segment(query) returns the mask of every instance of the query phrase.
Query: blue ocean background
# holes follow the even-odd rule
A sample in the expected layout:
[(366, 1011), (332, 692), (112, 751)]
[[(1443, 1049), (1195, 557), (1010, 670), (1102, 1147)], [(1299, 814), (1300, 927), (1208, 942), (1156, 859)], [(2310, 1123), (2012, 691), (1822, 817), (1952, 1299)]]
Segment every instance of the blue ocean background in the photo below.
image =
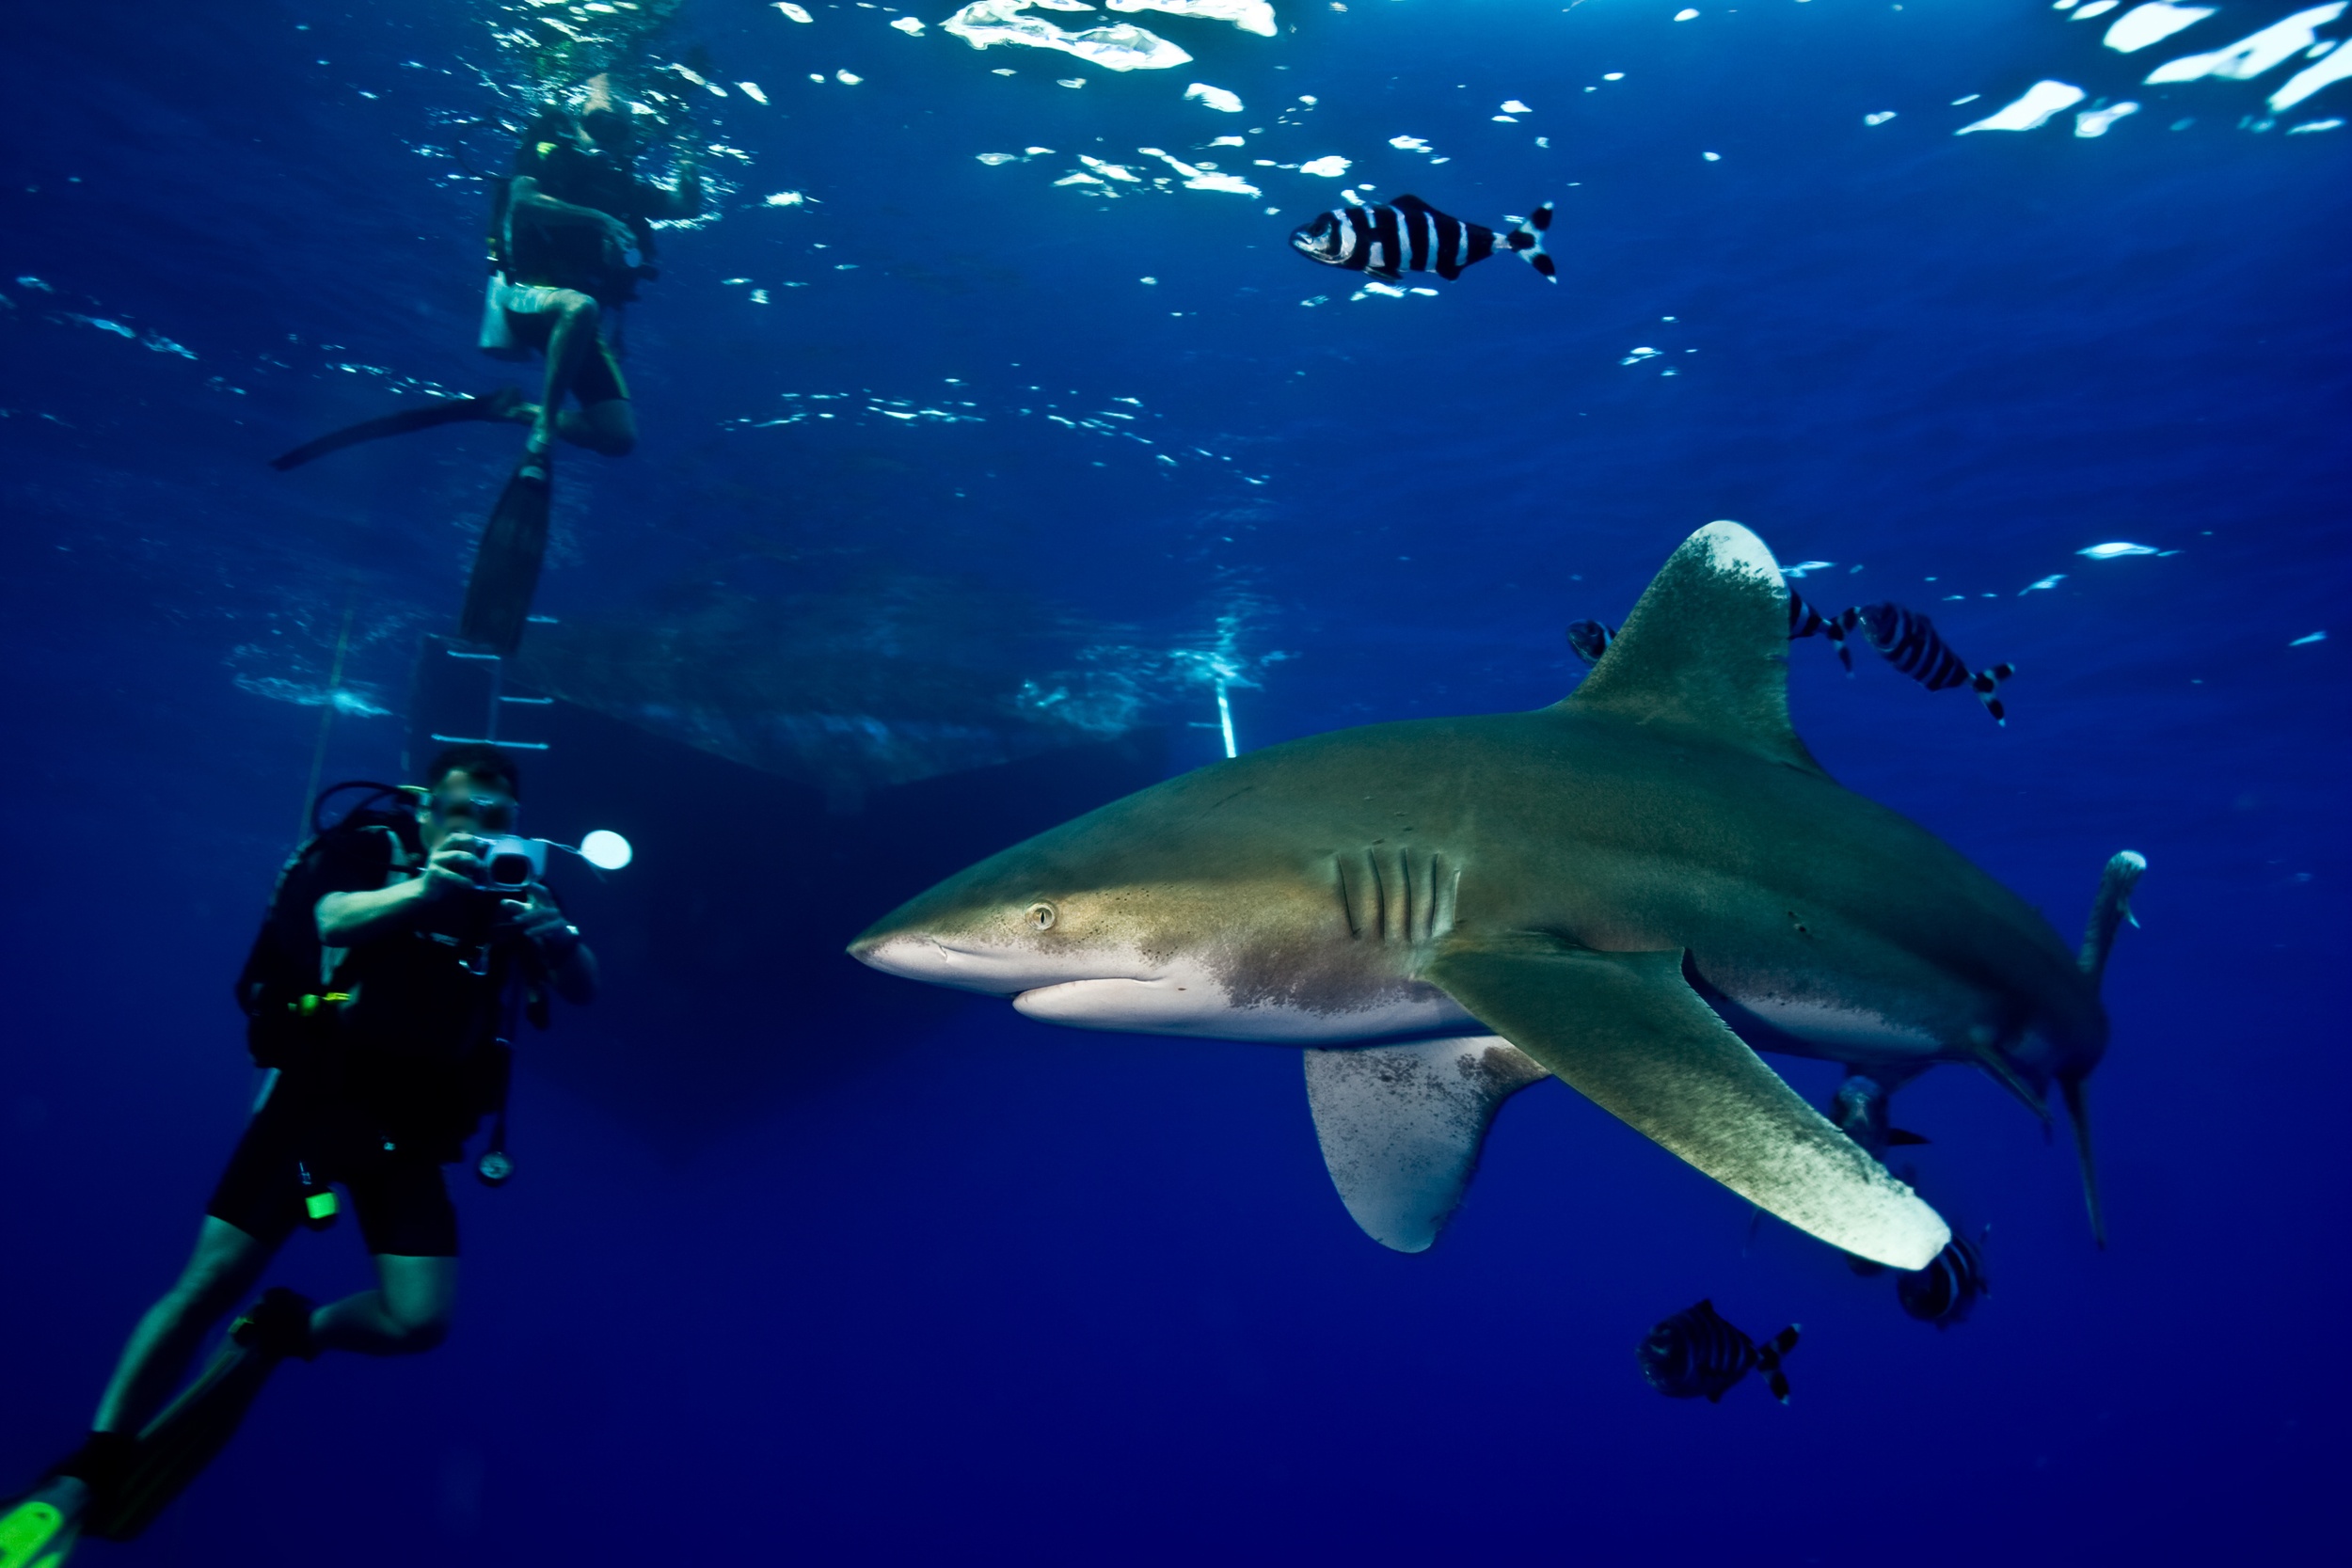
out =
[[(1139, 12), (1194, 62), (1135, 73), (943, 35), (946, 8), (687, 0), (652, 57), (708, 62), (690, 133), (728, 191), (711, 221), (670, 234), (627, 337), (644, 444), (626, 462), (564, 451), (537, 640), (610, 634), (654, 694), (575, 676), (524, 779), (530, 831), (628, 832), (637, 865), (556, 879), (606, 959), (607, 997), (527, 1042), (515, 1100), (516, 1180), (489, 1193), (454, 1169), (466, 1248), (455, 1333), (421, 1359), (330, 1358), (280, 1373), (230, 1453), (140, 1543), (82, 1548), (90, 1564), (721, 1563), (2317, 1562), (2338, 1558), (2344, 965), (2352, 257), (2352, 86), (2269, 113), (2283, 76), (2140, 86), (2155, 63), (2238, 40), (2293, 8), (2249, 0), (2134, 55), (2036, 0), (1277, 0), (1278, 35)], [(495, 7), (14, 6), (0, 24), (17, 97), (0, 150), (0, 548), (11, 759), (0, 1166), (0, 1473), (27, 1478), (76, 1441), (126, 1331), (174, 1275), (255, 1088), (229, 988), (296, 826), (326, 703), (326, 779), (396, 776), (420, 637), (446, 629), (516, 433), (464, 425), (273, 474), (267, 457), (335, 425), (519, 377), (474, 352), (485, 213), (514, 77)], [(1242, 749), (1377, 720), (1541, 706), (1576, 682), (1565, 623), (1620, 617), (1681, 537), (1726, 516), (1758, 531), (1823, 608), (1892, 597), (1927, 611), (1966, 658), (2017, 663), (2003, 729), (1960, 691), (1928, 694), (1864, 650), (1851, 680), (1818, 642), (1790, 648), (1798, 726), (1840, 782), (1928, 825), (2074, 935), (2106, 856), (2130, 847), (2152, 864), (2106, 982), (2114, 1038), (2093, 1087), (2112, 1244), (2093, 1249), (2069, 1150), (1983, 1075), (1940, 1069), (1899, 1100), (1921, 1190), (1985, 1247), (1994, 1295), (1948, 1332), (1556, 1085), (1508, 1105), (1454, 1229), (1425, 1256), (1391, 1255), (1355, 1229), (1324, 1174), (1292, 1051), (1060, 1029), (859, 970), (840, 945), (903, 897), (1019, 836), (1221, 752), (1213, 678), (1223, 670)], [(1488, 221), (1556, 199), (1557, 289), (1502, 258), (1430, 294), (1365, 297), (1284, 244), (1343, 186)], [(1786, 1409), (1751, 1382), (1716, 1405), (1660, 1399), (1632, 1360), (1649, 1324), (1705, 1295), (1752, 1335), (1803, 1323)], [(2047, 78), (2144, 106), (2108, 131), (1953, 134)], [(293, 1242), (269, 1277), (326, 1298), (373, 1282), (353, 1227)], [(800, 713), (789, 767), (712, 742)], [(1261, 195), (1185, 189), (1143, 147), (1244, 176)], [(1087, 155), (1145, 176), (1058, 184)], [(1236, 115), (1184, 99), (1195, 80), (1239, 95)], [(1774, 1059), (1817, 1100), (1835, 1069)]]

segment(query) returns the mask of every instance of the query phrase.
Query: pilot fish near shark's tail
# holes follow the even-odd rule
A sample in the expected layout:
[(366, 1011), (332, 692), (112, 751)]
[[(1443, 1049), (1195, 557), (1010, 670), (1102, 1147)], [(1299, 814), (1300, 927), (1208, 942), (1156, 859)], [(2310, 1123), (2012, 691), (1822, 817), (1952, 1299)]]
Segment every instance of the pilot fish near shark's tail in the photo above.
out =
[(1391, 203), (1343, 207), (1322, 214), (1311, 224), (1293, 231), (1291, 245), (1309, 259), (1395, 283), (1406, 271), (1430, 272), (1452, 281), (1466, 268), (1501, 250), (1518, 254), (1549, 280), (1557, 283), (1555, 264), (1542, 247), (1542, 235), (1550, 224), (1554, 205), (1548, 201), (1505, 232), (1446, 215), (1412, 195), (1403, 195)]
[(1753, 1368), (1765, 1371), (1773, 1397), (1787, 1404), (1790, 1386), (1781, 1366), (1783, 1357), (1799, 1343), (1799, 1326), (1792, 1324), (1759, 1346), (1722, 1316), (1707, 1299), (1657, 1323), (1638, 1348), (1637, 1356), (1645, 1379), (1660, 1392), (1673, 1398), (1703, 1397), (1715, 1403)]

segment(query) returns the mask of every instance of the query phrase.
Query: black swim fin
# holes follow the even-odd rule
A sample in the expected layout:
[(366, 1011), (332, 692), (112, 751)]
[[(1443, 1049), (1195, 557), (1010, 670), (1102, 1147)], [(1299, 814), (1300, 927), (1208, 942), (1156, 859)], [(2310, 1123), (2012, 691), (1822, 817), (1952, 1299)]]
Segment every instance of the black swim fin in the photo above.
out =
[(226, 1448), (270, 1375), (288, 1354), (310, 1358), (309, 1323), (313, 1303), (282, 1286), (266, 1291), (255, 1307), (230, 1326), (230, 1338), (202, 1375), (140, 1433), (136, 1454), (119, 1481), (94, 1497), (82, 1522), (82, 1532), (101, 1540), (128, 1541), (139, 1535)]
[(314, 439), (270, 460), (270, 467), (279, 471), (288, 471), (327, 454), (354, 445), (461, 421), (501, 421), (510, 420), (522, 404), (520, 392), (508, 387), (485, 396), (437, 400), (423, 405), (355, 424)]
[(517, 649), (539, 576), (548, 537), (551, 494), (551, 452), (527, 452), (503, 491), (482, 537), (467, 590), (458, 633), (461, 640), (510, 656)]

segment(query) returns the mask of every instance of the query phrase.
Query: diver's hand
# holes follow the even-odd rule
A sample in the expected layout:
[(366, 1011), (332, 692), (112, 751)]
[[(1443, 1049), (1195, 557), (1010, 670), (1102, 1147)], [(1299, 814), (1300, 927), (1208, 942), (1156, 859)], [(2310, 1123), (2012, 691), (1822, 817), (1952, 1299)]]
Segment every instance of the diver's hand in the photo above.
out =
[(456, 834), (444, 841), (444, 846), (428, 859), (421, 881), (421, 901), (435, 905), (477, 893), (487, 868), (477, 851), (489, 847), (486, 841), (471, 835)]
[(502, 901), (501, 926), (532, 941), (551, 964), (562, 965), (580, 947), (581, 940), (579, 928), (568, 921), (562, 911), (545, 897), (543, 890), (534, 883), (529, 902), (512, 899)]
[(615, 253), (625, 253), (637, 247), (639, 242), (634, 232), (626, 222), (602, 212), (595, 212), (594, 216), (605, 245)]

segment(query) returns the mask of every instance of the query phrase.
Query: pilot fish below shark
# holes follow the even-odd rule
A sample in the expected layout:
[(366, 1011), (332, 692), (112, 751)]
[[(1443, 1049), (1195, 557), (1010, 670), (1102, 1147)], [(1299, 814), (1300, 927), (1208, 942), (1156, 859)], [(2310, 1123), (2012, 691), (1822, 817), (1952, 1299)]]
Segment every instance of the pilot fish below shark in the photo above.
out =
[(1501, 250), (1519, 255), (1549, 282), (1557, 283), (1555, 264), (1542, 247), (1542, 236), (1550, 224), (1554, 205), (1547, 200), (1529, 217), (1504, 232), (1446, 215), (1412, 195), (1404, 195), (1388, 204), (1344, 206), (1320, 214), (1312, 223), (1293, 231), (1290, 244), (1302, 254), (1320, 263), (1363, 272), (1375, 278), (1397, 282), (1405, 271), (1434, 272), (1448, 281), (1458, 277), (1463, 270)]
[(851, 955), (882, 972), (1009, 997), (1024, 1015), (1079, 1027), (1275, 1042), (1302, 1049), (1309, 1103), (1328, 1170), (1350, 1214), (1377, 1242), (1408, 1253), (1430, 1246), (1457, 1207), (1497, 1110), (1516, 1091), (1554, 1075), (1685, 1162), (1788, 1223), (1851, 1254), (1901, 1270), (1925, 1269), (1951, 1238), (1944, 1221), (1875, 1157), (1788, 1087), (1725, 1020), (1755, 1023), (1766, 1047), (1831, 1058), (1891, 1085), (1941, 1060), (1979, 1066), (2035, 1104), (2054, 1083), (2065, 1092), (2095, 1213), (2084, 1085), (2107, 1045), (2098, 983), (2129, 884), (2109, 869), (2080, 958), (2032, 909), (1915, 823), (1838, 786), (1797, 737), (1786, 707), (1787, 586), (1763, 541), (1737, 523), (1716, 522), (1693, 533), (1663, 565), (1601, 660), (1569, 697), (1535, 712), (1383, 723), (1304, 738), (1223, 761), (1117, 801), (991, 857), (902, 905), (854, 941)]

